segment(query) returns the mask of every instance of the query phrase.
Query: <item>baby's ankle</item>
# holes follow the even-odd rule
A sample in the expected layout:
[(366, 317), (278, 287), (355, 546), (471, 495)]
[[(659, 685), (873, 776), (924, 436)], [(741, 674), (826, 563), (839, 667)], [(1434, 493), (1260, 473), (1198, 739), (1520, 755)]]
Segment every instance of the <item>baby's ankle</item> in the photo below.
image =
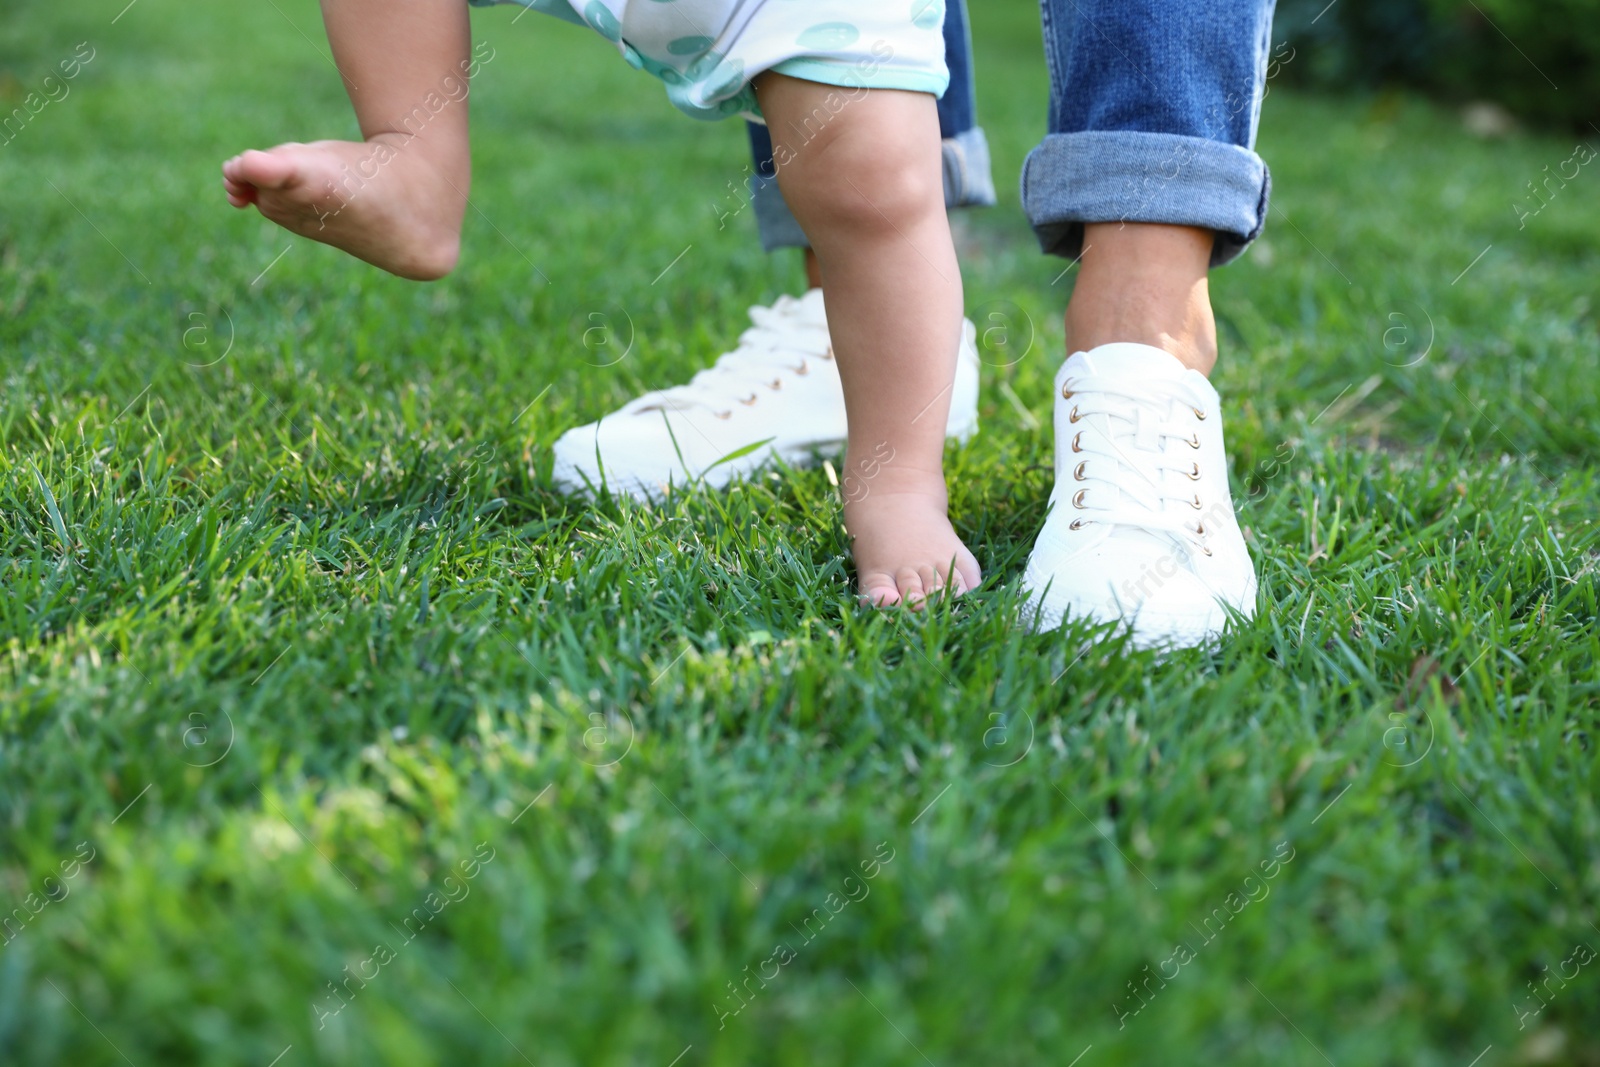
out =
[(415, 135), (383, 131), (365, 139), (374, 154), (361, 172), (370, 182), (383, 170), (391, 168), (406, 188), (395, 204), (404, 208), (408, 225), (398, 228), (397, 273), (418, 280), (436, 280), (449, 274), (459, 262), (462, 228), (467, 200), (466, 187), (471, 171), (449, 152)]

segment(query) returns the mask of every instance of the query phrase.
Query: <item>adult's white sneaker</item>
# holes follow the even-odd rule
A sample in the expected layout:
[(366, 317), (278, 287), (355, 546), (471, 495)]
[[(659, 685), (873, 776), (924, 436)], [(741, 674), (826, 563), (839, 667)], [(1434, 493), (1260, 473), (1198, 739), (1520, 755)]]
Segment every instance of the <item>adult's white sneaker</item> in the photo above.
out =
[(1054, 408), (1055, 480), (1050, 509), (1023, 575), (1032, 621), (1041, 629), (1055, 629), (1067, 616), (1128, 623), (1136, 647), (1193, 647), (1220, 635), (1229, 617), (1225, 605), (1246, 617), (1253, 615), (1258, 581), (1231, 503), (1219, 397), (1206, 378), (1163, 350), (1142, 344), (1116, 343), (1072, 355), (1057, 373)]
[[(842, 387), (830, 342), (821, 289), (813, 289), (800, 298), (782, 297), (771, 307), (751, 307), (752, 326), (741, 335), (738, 346), (683, 385), (644, 394), (598, 421), (569, 430), (554, 443), (553, 479), (564, 492), (581, 493), (606, 485), (611, 491), (649, 500), (695, 481), (716, 489), (754, 471), (776, 456), (795, 466), (807, 465), (815, 454), (841, 450), (846, 443), (847, 427)], [(946, 435), (963, 441), (977, 430), (978, 360), (973, 324), (964, 323)]]

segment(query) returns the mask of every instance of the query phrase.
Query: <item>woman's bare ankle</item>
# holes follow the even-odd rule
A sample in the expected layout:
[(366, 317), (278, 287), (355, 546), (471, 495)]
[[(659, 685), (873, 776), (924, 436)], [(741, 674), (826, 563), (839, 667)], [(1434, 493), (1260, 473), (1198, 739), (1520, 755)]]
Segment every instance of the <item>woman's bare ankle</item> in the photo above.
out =
[(1202, 292), (1199, 298), (1177, 299), (1164, 306), (1144, 305), (1126, 306), (1110, 300), (1080, 308), (1076, 299), (1068, 310), (1065, 322), (1068, 353), (1087, 351), (1105, 344), (1124, 342), (1146, 344), (1166, 351), (1188, 367), (1209, 376), (1215, 365), (1218, 354), (1215, 323), (1209, 301)]
[(1210, 231), (1178, 226), (1110, 223), (1086, 226), (1084, 255), (1065, 318), (1068, 352), (1085, 351), (1107, 343), (1128, 342), (1147, 344), (1167, 351), (1189, 367), (1209, 376), (1217, 357), (1216, 326), (1209, 298), (1207, 275), (1214, 236)]

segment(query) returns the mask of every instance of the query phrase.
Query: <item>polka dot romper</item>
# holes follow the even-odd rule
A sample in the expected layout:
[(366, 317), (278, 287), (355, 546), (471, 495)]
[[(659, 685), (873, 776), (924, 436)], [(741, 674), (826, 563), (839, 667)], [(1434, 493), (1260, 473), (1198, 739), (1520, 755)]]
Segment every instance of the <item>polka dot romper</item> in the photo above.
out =
[(739, 114), (760, 120), (751, 80), (767, 69), (818, 83), (848, 87), (910, 90), (942, 95), (948, 83), (942, 27), (945, 0), (471, 0), (473, 4), (514, 3), (591, 28), (614, 44), (628, 64), (651, 73), (665, 84), (670, 101), (683, 112), (704, 120)]

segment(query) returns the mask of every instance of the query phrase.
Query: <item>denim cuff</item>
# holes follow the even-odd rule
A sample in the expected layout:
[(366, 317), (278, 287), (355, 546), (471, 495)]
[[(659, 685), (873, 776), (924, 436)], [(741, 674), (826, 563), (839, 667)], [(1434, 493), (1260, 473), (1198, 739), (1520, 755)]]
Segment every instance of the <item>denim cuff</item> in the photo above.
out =
[(942, 139), (944, 190), (947, 208), (986, 206), (994, 206), (997, 200), (993, 181), (989, 149), (983, 129), (976, 126)]
[(1160, 223), (1208, 228), (1216, 232), (1211, 264), (1216, 267), (1235, 259), (1263, 230), (1270, 196), (1270, 172), (1255, 152), (1232, 144), (1184, 135), (1122, 131), (1084, 131), (1049, 135), (1026, 159), (1021, 178), (1022, 203), (1044, 252), (1075, 259), (1081, 256), (1085, 223), (1116, 222)]

